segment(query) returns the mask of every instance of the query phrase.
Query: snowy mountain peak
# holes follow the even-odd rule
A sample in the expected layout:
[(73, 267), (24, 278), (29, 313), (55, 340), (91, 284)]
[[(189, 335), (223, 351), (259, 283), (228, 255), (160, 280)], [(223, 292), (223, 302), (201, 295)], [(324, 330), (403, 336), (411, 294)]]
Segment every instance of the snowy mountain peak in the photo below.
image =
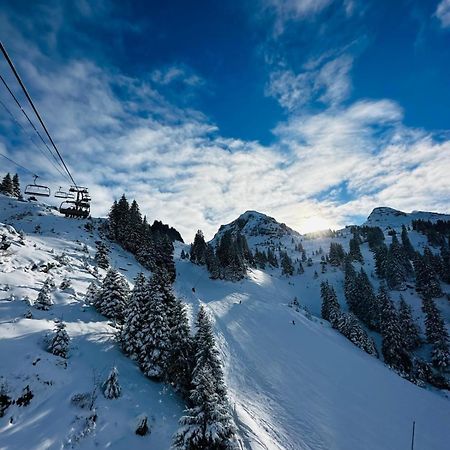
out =
[(251, 210), (248, 210), (242, 214), (236, 219), (230, 223), (225, 225), (221, 225), (218, 231), (212, 240), (215, 244), (225, 232), (230, 231), (234, 234), (239, 232), (245, 236), (249, 243), (257, 238), (258, 242), (262, 238), (266, 239), (277, 240), (287, 236), (290, 237), (301, 238), (300, 234), (283, 223), (280, 223), (274, 218), (259, 212)]
[(415, 211), (408, 213), (388, 207), (378, 207), (373, 209), (364, 225), (371, 226), (377, 226), (383, 228), (401, 228), (401, 225), (410, 226), (413, 220), (424, 220), (434, 222), (438, 220), (443, 220), (445, 221), (450, 220), (450, 215), (438, 213), (421, 211)]

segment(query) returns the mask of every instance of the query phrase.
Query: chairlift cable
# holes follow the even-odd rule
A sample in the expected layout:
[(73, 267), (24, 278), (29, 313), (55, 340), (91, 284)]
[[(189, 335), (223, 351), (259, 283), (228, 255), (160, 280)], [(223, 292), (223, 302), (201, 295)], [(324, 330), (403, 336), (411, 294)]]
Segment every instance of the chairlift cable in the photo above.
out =
[(15, 165), (15, 166), (19, 167), (28, 172), (34, 177), (39, 178), (39, 176), (35, 173), (28, 169), (22, 165), (13, 160), (7, 156), (1, 153), (0, 152), (0, 156), (1, 156)]
[(61, 170), (61, 166), (56, 165), (36, 142), (33, 138), (25, 129), (12, 112), (2, 100), (0, 98), (0, 103), (5, 110), (11, 117), (18, 127), (20, 127), (24, 133), (28, 136), (30, 140), (34, 145), (42, 154), (53, 166), (58, 172), (62, 177), (70, 181), (65, 173)]
[(61, 168), (63, 168), (60, 162), (53, 153), (52, 151), (43, 138), (41, 134), (34, 124), (31, 120), (27, 113), (24, 109), (15, 95), (12, 91), (7, 83), (4, 79), (0, 73), (0, 79), (14, 100), (18, 107), (22, 112), (38, 136), (45, 146), (56, 162)]
[(27, 99), (45, 132), (62, 163), (64, 167), (70, 178), (75, 186), (77, 185), (64, 160), (61, 154), (49, 133), (47, 128), (34, 104), (24, 84), (21, 79), (6, 50), (2, 42), (0, 40), (0, 48), (9, 65), (27, 98)]

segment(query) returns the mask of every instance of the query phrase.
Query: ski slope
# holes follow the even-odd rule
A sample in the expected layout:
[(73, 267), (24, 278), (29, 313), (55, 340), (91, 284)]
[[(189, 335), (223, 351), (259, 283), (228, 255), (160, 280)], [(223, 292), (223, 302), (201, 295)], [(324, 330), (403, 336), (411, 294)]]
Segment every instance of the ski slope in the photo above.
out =
[[(305, 274), (288, 278), (282, 277), (277, 269), (265, 271), (252, 270), (247, 278), (237, 283), (210, 280), (205, 269), (180, 258), (181, 250), (189, 247), (177, 242), (175, 252), (177, 275), (175, 291), (188, 305), (192, 316), (203, 303), (213, 316), (219, 349), (224, 359), (226, 381), (242, 448), (256, 450), (306, 449), (377, 450), (410, 448), (412, 421), (416, 421), (416, 449), (446, 450), (450, 441), (450, 402), (445, 393), (420, 388), (399, 377), (378, 360), (361, 351), (316, 316), (320, 313), (320, 282), (325, 276), (338, 286), (342, 281), (342, 273), (336, 269), (320, 275), (320, 256), (316, 256), (312, 267), (305, 267)], [(0, 375), (6, 379), (11, 392), (16, 398), (28, 383), (35, 395), (28, 407), (11, 407), (0, 421), (0, 450), (77, 448), (140, 449), (168, 449), (184, 405), (170, 388), (144, 378), (134, 363), (121, 354), (113, 337), (113, 329), (105, 319), (84, 303), (83, 295), (93, 276), (91, 272), (98, 233), (85, 231), (82, 221), (60, 217), (58, 213), (42, 205), (20, 202), (0, 196), (0, 222), (25, 232), (24, 245), (20, 245), (18, 235), (6, 225), (0, 225), (0, 231), (13, 241), (11, 247), (0, 255)], [(72, 444), (86, 412), (70, 403), (74, 394), (92, 391), (94, 380), (104, 380), (113, 364), (118, 367), (123, 396), (116, 400), (106, 400), (99, 392), (96, 403), (98, 420), (95, 431)], [(38, 311), (28, 305), (26, 298), (34, 300), (47, 275), (39, 269), (50, 262), (58, 266), (51, 270), (57, 286), (65, 276), (72, 280), (72, 290), (53, 292), (55, 304), (50, 311)], [(54, 328), (54, 317), (64, 319), (72, 342), (67, 367), (45, 350), (45, 335)], [(112, 244), (110, 259), (131, 284), (134, 276), (142, 269), (131, 255)], [(152, 433), (145, 437), (135, 436), (134, 430), (143, 414), (149, 416)], [(330, 239), (323, 238), (303, 242), (308, 255), (320, 247), (327, 251)], [(311, 312), (312, 316), (287, 306), (294, 296)], [(368, 250), (362, 247), (368, 273), (372, 264)], [(55, 257), (65, 252), (68, 263), (60, 265)], [(32, 311), (33, 319), (23, 318), (28, 308)], [(345, 247), (349, 237), (345, 235), (339, 238)], [(282, 236), (287, 246), (292, 237)], [(41, 226), (41, 233), (35, 233), (36, 224)], [(313, 279), (314, 270), (319, 271), (319, 278)], [(83, 251), (83, 244), (87, 244), (89, 255)]]

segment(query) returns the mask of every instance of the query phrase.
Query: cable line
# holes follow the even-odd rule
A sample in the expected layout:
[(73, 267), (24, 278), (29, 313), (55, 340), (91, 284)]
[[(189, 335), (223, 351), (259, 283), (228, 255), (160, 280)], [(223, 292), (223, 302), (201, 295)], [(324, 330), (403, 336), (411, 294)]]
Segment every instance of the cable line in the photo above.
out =
[(38, 178), (39, 176), (25, 167), (13, 160), (5, 155), (1, 153), (0, 152), (0, 156), (1, 156), (9, 161), (15, 165), (19, 167), (33, 175), (33, 177), (34, 177)]
[(12, 112), (2, 100), (0, 98), (0, 103), (2, 106), (11, 117), (18, 127), (20, 127), (24, 133), (28, 136), (30, 140), (34, 145), (42, 154), (52, 165), (58, 172), (62, 177), (70, 181), (70, 180), (67, 175), (61, 170), (61, 166), (60, 165), (56, 165), (47, 155), (43, 150), (36, 142), (31, 135), (29, 135), (25, 129)]
[(68, 168), (62, 157), (62, 156), (53, 140), (50, 135), (47, 129), (29, 94), (9, 56), (2, 42), (0, 42), (0, 48), (9, 65), (26, 96), (28, 101), (30, 104), (41, 125), (46, 133), (52, 145), (59, 157), (65, 169), (76, 188), (77, 185)]
[(25, 110), (24, 109), (15, 95), (12, 91), (7, 83), (4, 79), (0, 73), (0, 79), (14, 100), (18, 107), (24, 115), (32, 127), (51, 155), (58, 165), (63, 169), (62, 165), (61, 164), (43, 138), (38, 129), (37, 129)]

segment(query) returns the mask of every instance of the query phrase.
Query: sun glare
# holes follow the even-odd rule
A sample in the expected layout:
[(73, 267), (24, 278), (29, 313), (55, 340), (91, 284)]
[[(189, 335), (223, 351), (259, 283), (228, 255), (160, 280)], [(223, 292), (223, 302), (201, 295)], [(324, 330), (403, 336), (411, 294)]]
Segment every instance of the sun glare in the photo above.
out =
[(331, 228), (331, 224), (325, 219), (319, 216), (311, 216), (301, 221), (299, 228), (303, 234), (312, 232), (325, 230)]

